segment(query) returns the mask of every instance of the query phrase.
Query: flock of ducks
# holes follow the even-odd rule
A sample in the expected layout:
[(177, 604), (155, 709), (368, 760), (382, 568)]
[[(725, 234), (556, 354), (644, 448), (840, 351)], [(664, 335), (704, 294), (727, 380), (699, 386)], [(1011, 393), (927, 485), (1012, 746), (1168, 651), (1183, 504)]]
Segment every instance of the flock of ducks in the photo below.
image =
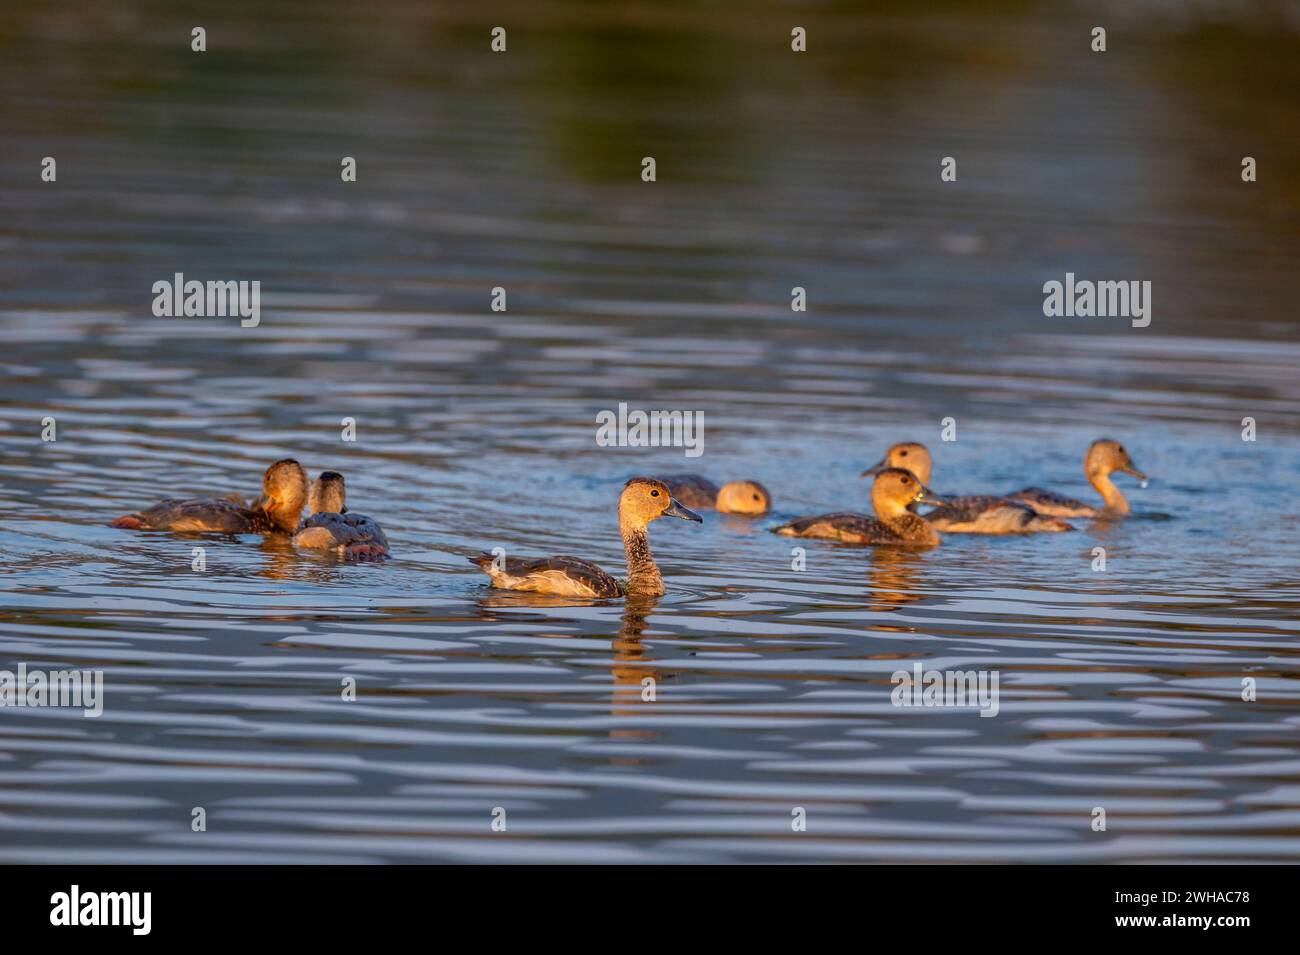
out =
[[(1107, 438), (1094, 441), (1084, 457), (1085, 476), (1104, 502), (1100, 507), (1033, 486), (1004, 495), (936, 496), (928, 487), (934, 467), (926, 446), (911, 442), (897, 444), (861, 476), (874, 478), (871, 493), (874, 516), (845, 511), (798, 518), (771, 528), (777, 534), (863, 545), (930, 547), (940, 544), (940, 533), (1017, 534), (1074, 530), (1064, 518), (1095, 518), (1129, 514), (1129, 504), (1110, 476), (1117, 472), (1133, 475), (1146, 487), (1147, 476), (1136, 468), (1123, 445)], [(570, 556), (522, 558), (484, 554), (468, 559), (489, 575), (492, 587), (552, 595), (591, 598), (664, 595), (664, 581), (650, 551), (647, 528), (652, 521), (667, 516), (702, 523), (703, 518), (690, 507), (749, 517), (761, 516), (771, 511), (771, 494), (755, 480), (732, 481), (720, 487), (693, 473), (662, 478), (636, 477), (627, 482), (619, 498), (619, 524), (627, 561), (627, 580), (618, 580), (590, 561)], [(350, 559), (386, 559), (389, 545), (377, 521), (347, 509), (344, 479), (337, 471), (325, 471), (312, 483), (298, 461), (287, 459), (275, 463), (264, 473), (262, 497), (250, 503), (235, 497), (194, 500), (171, 499), (113, 521), (112, 526), (137, 530), (287, 534), (297, 548), (335, 552)], [(922, 515), (920, 505), (934, 508)]]
[[(307, 473), (295, 459), (285, 459), (272, 464), (263, 476), (263, 493), (257, 501), (246, 503), (236, 495), (218, 499), (166, 499), (147, 509), (115, 519), (110, 526), (136, 530), (199, 532), (289, 534), (295, 546), (307, 549), (336, 551), (352, 559), (385, 559), (389, 553), (387, 540), (376, 520), (347, 510), (345, 480), (337, 471), (324, 471), (309, 485)], [(302, 519), (303, 506), (308, 507), (309, 517)]]

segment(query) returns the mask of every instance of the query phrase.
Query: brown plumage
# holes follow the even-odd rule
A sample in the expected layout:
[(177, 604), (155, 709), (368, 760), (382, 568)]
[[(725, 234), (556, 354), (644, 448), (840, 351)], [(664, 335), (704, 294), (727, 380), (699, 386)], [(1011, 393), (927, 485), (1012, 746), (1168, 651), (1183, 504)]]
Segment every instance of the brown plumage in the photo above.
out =
[(1008, 534), (1073, 531), (1074, 527), (1064, 520), (1043, 515), (1027, 504), (991, 495), (968, 495), (955, 498), (945, 498), (948, 503), (925, 514), (924, 519), (938, 530), (948, 533)]
[(600, 598), (617, 598), (625, 595), (623, 584), (592, 562), (566, 555), (540, 558), (502, 558), (498, 566), (492, 554), (468, 558), (492, 578), (492, 586), (504, 589), (531, 591), (546, 594)]
[(295, 460), (285, 459), (272, 464), (264, 474), (262, 498), (255, 505), (247, 506), (228, 499), (167, 499), (145, 510), (120, 517), (111, 522), (111, 526), (139, 530), (189, 531), (213, 531), (233, 534), (248, 533), (292, 533), (298, 526), (302, 509), (308, 493), (306, 473)]
[[(993, 495), (970, 495), (956, 496), (944, 495), (945, 504), (923, 516), (935, 529), (948, 533), (1016, 534), (1023, 533), (1069, 531), (1075, 529), (1065, 521), (1042, 515), (1028, 504)], [(932, 460), (927, 448), (920, 443), (907, 442), (893, 445), (877, 465), (863, 472), (863, 476), (872, 475), (887, 467), (905, 468), (916, 475), (922, 483), (929, 484), (932, 476)]]
[(1110, 478), (1111, 473), (1119, 471), (1139, 478), (1145, 487), (1148, 476), (1136, 468), (1123, 444), (1110, 439), (1099, 439), (1091, 444), (1085, 455), (1084, 470), (1088, 481), (1102, 497), (1104, 504), (1101, 508), (1039, 488), (1028, 488), (1007, 496), (1014, 500), (1024, 502), (1041, 513), (1064, 517), (1089, 517), (1126, 515), (1131, 512), (1127, 500)]
[(534, 558), (495, 557), (487, 553), (468, 559), (490, 576), (493, 587), (554, 595), (594, 598), (609, 598), (630, 595), (659, 596), (665, 592), (663, 581), (649, 548), (647, 525), (665, 515), (702, 523), (702, 518), (674, 500), (666, 484), (656, 479), (639, 477), (627, 482), (619, 500), (619, 520), (628, 566), (626, 586), (592, 562), (569, 556)]
[(722, 513), (757, 516), (767, 513), (771, 507), (771, 496), (765, 487), (756, 481), (744, 480), (729, 482), (720, 488), (705, 478), (697, 474), (667, 476), (661, 479), (668, 485), (673, 497), (686, 506), (694, 508), (713, 508)]
[(913, 502), (941, 504), (911, 471), (887, 467), (876, 474), (872, 490), (872, 502), (876, 518), (853, 512), (840, 512), (801, 518), (773, 528), (773, 532), (787, 536), (820, 538), (855, 544), (914, 546), (934, 546), (940, 544), (940, 536), (924, 519), (907, 509)]

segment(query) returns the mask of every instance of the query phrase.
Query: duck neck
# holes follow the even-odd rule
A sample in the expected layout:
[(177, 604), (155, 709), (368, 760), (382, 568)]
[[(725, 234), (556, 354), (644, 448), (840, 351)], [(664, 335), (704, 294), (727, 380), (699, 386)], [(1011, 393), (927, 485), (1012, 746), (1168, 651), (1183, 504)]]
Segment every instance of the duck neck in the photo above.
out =
[(265, 505), (264, 512), (273, 525), (278, 529), (287, 533), (294, 533), (298, 528), (300, 521), (302, 506), (302, 502), (298, 501), (298, 506), (294, 508), (289, 504), (273, 500)]
[(307, 498), (307, 508), (309, 515), (315, 515), (321, 513), (346, 513), (345, 497), (341, 494), (326, 490), (326, 492), (314, 487)]
[(1131, 510), (1125, 497), (1116, 485), (1112, 481), (1108, 472), (1096, 472), (1089, 475), (1090, 483), (1104, 499), (1107, 511), (1116, 514), (1128, 514)]
[(627, 562), (628, 572), (627, 592), (631, 595), (660, 596), (665, 593), (663, 579), (651, 553), (647, 532), (644, 525), (638, 526), (625, 521), (620, 521)]

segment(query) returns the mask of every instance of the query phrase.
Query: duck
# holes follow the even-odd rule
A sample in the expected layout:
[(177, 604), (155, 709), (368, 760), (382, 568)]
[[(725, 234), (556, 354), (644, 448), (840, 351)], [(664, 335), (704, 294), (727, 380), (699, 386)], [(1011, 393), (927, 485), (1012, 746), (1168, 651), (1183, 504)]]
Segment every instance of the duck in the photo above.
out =
[(666, 476), (660, 479), (669, 487), (672, 497), (688, 507), (706, 509), (715, 509), (721, 513), (752, 516), (761, 516), (771, 509), (771, 496), (765, 487), (756, 481), (740, 480), (727, 483), (720, 488), (712, 482), (697, 474)]
[(283, 459), (273, 464), (264, 472), (262, 497), (256, 502), (248, 505), (227, 499), (166, 499), (144, 510), (117, 518), (109, 526), (137, 530), (180, 531), (208, 531), (232, 534), (253, 533), (292, 533), (297, 530), (308, 491), (308, 475), (295, 459)]
[(389, 555), (388, 541), (378, 523), (372, 518), (349, 511), (346, 505), (346, 489), (343, 475), (334, 471), (325, 471), (312, 483), (307, 502), (309, 517), (304, 520), (291, 540), (295, 547), (335, 550), (352, 559), (386, 559)]
[(1135, 467), (1128, 452), (1120, 442), (1105, 437), (1092, 442), (1085, 455), (1084, 472), (1089, 482), (1103, 498), (1104, 506), (1100, 508), (1044, 489), (1032, 487), (1007, 495), (1010, 499), (1026, 503), (1042, 514), (1060, 517), (1081, 517), (1090, 518), (1127, 515), (1131, 511), (1127, 500), (1109, 476), (1117, 471), (1137, 477), (1145, 488), (1148, 479), (1147, 475)]
[(507, 557), (499, 559), (487, 553), (468, 559), (491, 577), (491, 587), (551, 595), (591, 598), (615, 598), (635, 596), (658, 597), (665, 593), (664, 581), (650, 551), (647, 529), (649, 523), (666, 515), (703, 524), (703, 518), (674, 499), (667, 484), (655, 478), (634, 477), (626, 483), (620, 496), (618, 509), (620, 530), (626, 554), (628, 573), (626, 583), (617, 579), (592, 562), (572, 556), (532, 558)]
[[(1013, 534), (1074, 531), (1068, 522), (1041, 514), (1031, 505), (995, 495), (944, 496), (946, 504), (923, 516), (935, 529), (950, 533)], [(904, 442), (891, 446), (878, 464), (862, 472), (862, 476), (870, 476), (887, 467), (903, 468), (912, 471), (924, 485), (930, 482), (933, 468), (932, 459), (925, 445), (915, 442)]]
[(944, 502), (935, 496), (911, 470), (888, 467), (876, 472), (872, 490), (872, 502), (876, 518), (850, 512), (834, 513), (802, 518), (772, 528), (773, 532), (785, 536), (829, 539), (846, 543), (924, 547), (938, 546), (942, 538), (933, 526), (909, 508), (914, 502), (941, 506)]

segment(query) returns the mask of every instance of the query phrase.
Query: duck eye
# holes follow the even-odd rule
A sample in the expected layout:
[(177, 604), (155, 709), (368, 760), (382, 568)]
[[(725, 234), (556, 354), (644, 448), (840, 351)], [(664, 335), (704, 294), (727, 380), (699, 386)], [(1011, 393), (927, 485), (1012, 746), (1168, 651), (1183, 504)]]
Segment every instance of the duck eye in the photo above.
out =
[(657, 489), (652, 489), (650, 493), (652, 497), (657, 497), (661, 494), (660, 493)]
[(908, 451), (907, 450), (903, 450), (900, 452), (900, 456), (906, 457), (908, 455)]
[(760, 500), (760, 496), (756, 493), (752, 496), (754, 501), (758, 501)]
[(905, 477), (901, 479), (904, 485), (909, 485), (911, 484), (911, 480), (909, 478)]

